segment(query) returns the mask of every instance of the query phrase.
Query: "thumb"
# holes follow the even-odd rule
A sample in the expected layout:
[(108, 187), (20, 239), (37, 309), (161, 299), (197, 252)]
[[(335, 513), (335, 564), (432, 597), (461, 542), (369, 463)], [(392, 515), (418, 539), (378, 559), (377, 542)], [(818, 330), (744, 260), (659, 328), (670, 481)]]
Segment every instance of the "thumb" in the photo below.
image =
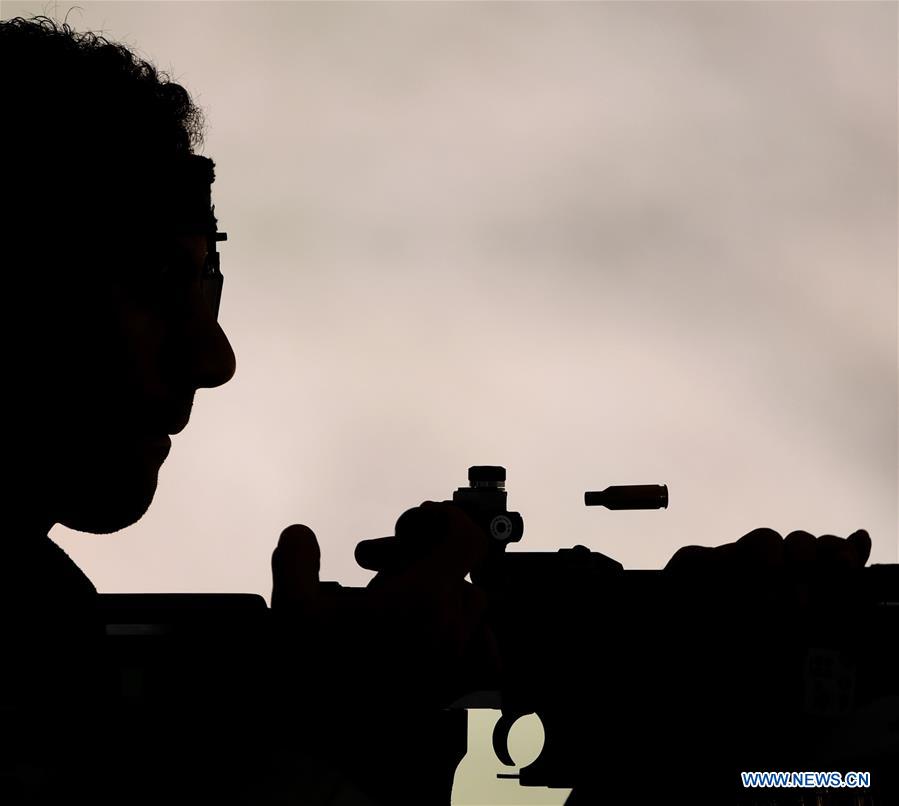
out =
[(273, 587), (271, 601), (272, 608), (309, 603), (317, 596), (319, 585), (320, 561), (320, 550), (315, 534), (307, 526), (296, 524), (287, 527), (281, 534), (271, 559)]

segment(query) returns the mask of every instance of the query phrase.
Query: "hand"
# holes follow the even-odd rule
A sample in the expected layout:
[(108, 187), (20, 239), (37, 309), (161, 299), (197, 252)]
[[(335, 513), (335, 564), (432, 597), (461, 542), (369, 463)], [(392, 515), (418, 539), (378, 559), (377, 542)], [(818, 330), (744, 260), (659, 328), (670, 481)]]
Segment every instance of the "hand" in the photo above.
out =
[(487, 602), (484, 592), (465, 580), (465, 576), (484, 562), (487, 556), (488, 537), (463, 510), (451, 503), (426, 501), (421, 506), (405, 511), (397, 521), (394, 536), (360, 542), (356, 550), (357, 561), (364, 567), (378, 572), (367, 588), (395, 626), (393, 648), (401, 662), (415, 664), (434, 680), (435, 689), (458, 696), (466, 692), (468, 680), (479, 687), (497, 678), (501, 667), (496, 640), (486, 622)]
[(307, 526), (293, 525), (283, 531), (272, 557), (273, 586), (272, 609), (284, 613), (294, 613), (317, 622), (320, 628), (345, 635), (341, 645), (355, 644), (373, 673), (389, 674), (398, 681), (413, 678), (435, 696), (466, 693), (465, 679), (490, 680), (499, 673), (499, 655), (494, 637), (484, 622), (487, 604), (484, 594), (463, 577), (485, 560), (488, 537), (461, 509), (447, 502), (427, 502), (400, 515), (394, 536), (361, 542), (355, 554), (362, 566), (379, 572), (366, 589), (324, 592), (319, 584), (320, 552), (315, 535)]
[[(745, 535), (735, 542), (716, 547), (687, 546), (679, 549), (668, 562), (665, 571), (675, 577), (687, 577), (699, 581), (718, 581), (727, 584), (735, 579), (762, 589), (777, 581), (786, 581), (794, 585), (793, 594), (801, 607), (808, 606), (808, 584), (810, 580), (864, 567), (870, 555), (871, 541), (867, 532), (861, 528), (844, 539), (833, 535), (815, 536), (808, 532), (799, 530), (791, 532), (784, 538), (777, 532), (768, 528), (758, 528)], [(840, 592), (830, 585), (829, 591), (835, 595)]]
[(319, 602), (320, 587), (319, 580), (321, 555), (316, 536), (309, 527), (299, 524), (294, 524), (283, 530), (271, 559), (273, 586), (271, 598), (271, 606), (273, 610), (284, 611), (301, 609), (305, 611), (315, 607)]
[(742, 770), (746, 758), (772, 758), (766, 768), (775, 768), (796, 728), (795, 717), (808, 693), (806, 671), (809, 646), (829, 646), (829, 636), (850, 635), (861, 617), (856, 596), (858, 588), (849, 571), (862, 568), (870, 556), (871, 538), (861, 529), (844, 538), (793, 531), (784, 538), (772, 529), (760, 528), (731, 543), (712, 548), (689, 546), (677, 550), (663, 572), (669, 585), (667, 607), (656, 626), (656, 644), (664, 654), (679, 659), (656, 694), (655, 715), (664, 712), (664, 723), (675, 728), (657, 747), (681, 745), (675, 751), (681, 775), (688, 767), (699, 776), (701, 769)]
[(799, 575), (863, 567), (870, 556), (871, 540), (866, 530), (858, 530), (845, 539), (830, 535), (815, 536), (805, 531), (793, 531), (784, 538), (775, 530), (759, 527), (735, 542), (716, 547), (687, 546), (679, 549), (668, 562), (666, 570), (676, 572), (713, 572), (728, 571), (766, 573), (782, 570)]

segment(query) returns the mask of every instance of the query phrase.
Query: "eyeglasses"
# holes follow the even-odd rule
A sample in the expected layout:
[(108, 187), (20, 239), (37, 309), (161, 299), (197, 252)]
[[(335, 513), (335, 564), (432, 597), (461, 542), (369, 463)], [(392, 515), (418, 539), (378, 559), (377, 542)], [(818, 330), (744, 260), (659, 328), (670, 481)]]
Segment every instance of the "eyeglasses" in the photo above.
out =
[(217, 243), (228, 239), (225, 232), (210, 232), (207, 236), (206, 255), (204, 264), (198, 276), (187, 253), (165, 241), (160, 241), (146, 247), (136, 258), (127, 274), (116, 272), (117, 265), (113, 261), (109, 267), (126, 286), (139, 304), (149, 306), (164, 316), (180, 316), (189, 304), (190, 288), (194, 283), (198, 283), (200, 294), (217, 322), (224, 282), (220, 267), (220, 255), (216, 247)]
[(209, 236), (207, 256), (201, 280), (201, 286), (203, 295), (209, 305), (215, 319), (217, 322), (220, 305), (223, 283), (223, 276), (220, 269), (220, 254), (217, 250), (216, 243), (227, 240), (227, 233), (221, 232), (215, 232)]

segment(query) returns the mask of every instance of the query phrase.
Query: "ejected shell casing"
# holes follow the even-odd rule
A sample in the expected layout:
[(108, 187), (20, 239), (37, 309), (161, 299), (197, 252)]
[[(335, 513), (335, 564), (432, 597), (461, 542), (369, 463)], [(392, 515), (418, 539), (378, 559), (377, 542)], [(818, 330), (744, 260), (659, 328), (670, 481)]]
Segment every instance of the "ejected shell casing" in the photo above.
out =
[(668, 492), (667, 485), (627, 485), (623, 486), (611, 486), (601, 491), (591, 491), (585, 492), (585, 506), (603, 506), (611, 510), (654, 509), (667, 508), (668, 502)]

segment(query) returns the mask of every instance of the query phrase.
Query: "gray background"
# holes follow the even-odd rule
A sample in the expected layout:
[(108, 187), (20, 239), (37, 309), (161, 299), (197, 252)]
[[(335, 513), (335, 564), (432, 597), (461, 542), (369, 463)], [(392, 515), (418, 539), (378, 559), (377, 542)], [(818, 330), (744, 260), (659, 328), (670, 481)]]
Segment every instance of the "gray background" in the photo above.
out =
[[(231, 237), (222, 249), (226, 282), (220, 318), (238, 354), (237, 376), (223, 389), (199, 392), (191, 425), (173, 444), (152, 509), (137, 525), (112, 536), (86, 536), (57, 527), (51, 533), (103, 591), (252, 591), (269, 595), (269, 555), (283, 526), (300, 521), (315, 529), (322, 547), (322, 578), (362, 585), (371, 575), (355, 567), (351, 552), (359, 539), (390, 534), (398, 514), (426, 499), (449, 498), (472, 464), (505, 464), (511, 503), (526, 519), (523, 549), (551, 549), (583, 542), (633, 567), (660, 567), (679, 545), (729, 542), (757, 526), (843, 535), (863, 526), (873, 535), (872, 561), (897, 562), (897, 3), (82, 3), (70, 12), (67, 4), (3, 2), (2, 17), (44, 12), (135, 46), (192, 92), (209, 116), (205, 153), (218, 162), (214, 198), (220, 225)], [(490, 778), (500, 767), (487, 747), (489, 714), (472, 715), (472, 750), (457, 779), (454, 803), (562, 803), (565, 792), (526, 793)], [(613, 484), (665, 482), (672, 496), (668, 511), (611, 512), (583, 507), (583, 491)], [(534, 724), (517, 732), (515, 754), (535, 756), (540, 731)]]

